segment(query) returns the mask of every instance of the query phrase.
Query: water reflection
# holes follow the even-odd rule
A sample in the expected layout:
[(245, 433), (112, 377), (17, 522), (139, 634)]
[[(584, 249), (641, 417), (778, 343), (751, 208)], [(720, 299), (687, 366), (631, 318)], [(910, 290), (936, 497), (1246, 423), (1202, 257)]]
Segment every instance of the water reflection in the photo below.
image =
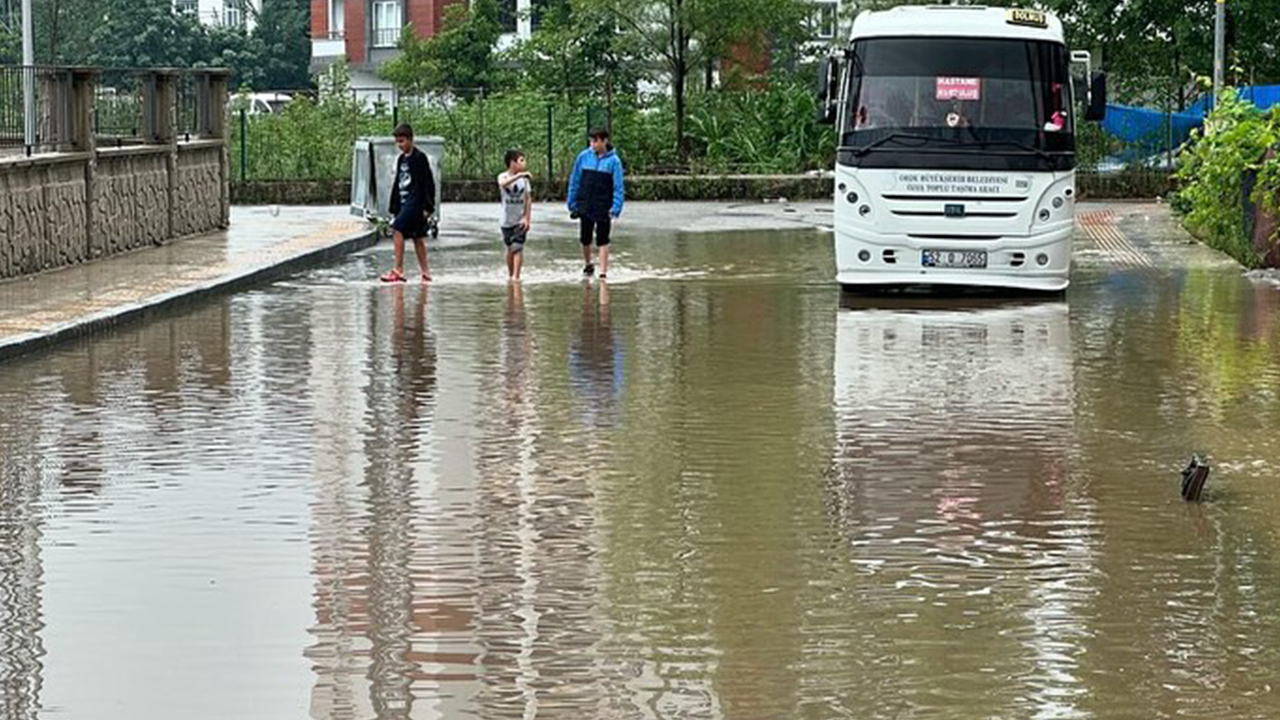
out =
[(621, 395), (625, 379), (623, 346), (615, 340), (610, 313), (610, 291), (607, 281), (597, 281), (595, 288), (589, 283), (583, 283), (582, 308), (578, 334), (569, 349), (569, 375), (571, 385), (576, 393), (582, 421), (588, 427), (602, 429), (610, 425), (610, 419)]
[[(1274, 468), (1280, 465), (1280, 327), (1271, 302), (1231, 275), (1140, 276), (1123, 291), (1085, 277), (1067, 303), (862, 305), (844, 308), (795, 251), (808, 237), (757, 235), (660, 241), (635, 251), (650, 266), (676, 266), (662, 281), (382, 287), (365, 281), (380, 260), (373, 256), (0, 368), (0, 720), (37, 716), (382, 718), (1273, 717), (1280, 705), (1272, 685), (1280, 657), (1280, 565), (1276, 561)], [(1191, 446), (1219, 456), (1208, 505), (1189, 510), (1173, 492), (1177, 467)], [(474, 257), (469, 277), (489, 277), (491, 252), (441, 253), (441, 271)]]
[(1084, 617), (1093, 593), (1096, 524), (1091, 501), (1068, 471), (1075, 442), (1072, 344), (1066, 303), (967, 305), (952, 301), (842, 309), (837, 320), (834, 376), (837, 436), (834, 470), (826, 489), (829, 512), (848, 547), (865, 641), (856, 652), (868, 666), (894, 661), (898, 673), (850, 681), (855, 691), (870, 692), (866, 682), (876, 682), (877, 710), (896, 713), (926, 707), (946, 693), (983, 696), (992, 715), (1063, 717), (1083, 716), (1077, 702), (1088, 690), (1079, 668), (1089, 630)]

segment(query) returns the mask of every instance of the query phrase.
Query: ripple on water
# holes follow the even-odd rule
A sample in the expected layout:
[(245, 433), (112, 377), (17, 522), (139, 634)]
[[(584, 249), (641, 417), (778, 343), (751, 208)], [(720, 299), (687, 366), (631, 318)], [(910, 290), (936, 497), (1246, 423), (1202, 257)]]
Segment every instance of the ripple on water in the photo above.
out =
[[(813, 274), (831, 259), (798, 235), (745, 235), (624, 243), (609, 284), (577, 282), (576, 247), (534, 250), (522, 286), (506, 286), (495, 248), (449, 248), (431, 256), (439, 279), (428, 289), (372, 281), (389, 259), (385, 248), (283, 282), (0, 367), (0, 715), (153, 718), (186, 716), (355, 718), (474, 717), (1271, 717), (1280, 712), (1271, 684), (1280, 665), (1275, 534), (1278, 396), (1267, 388), (1280, 378), (1274, 305), (1237, 276), (1133, 277), (1090, 270), (1065, 302), (874, 301), (847, 308)], [(1215, 457), (1211, 503), (1186, 507), (1173, 492), (1180, 463), (1193, 447)]]

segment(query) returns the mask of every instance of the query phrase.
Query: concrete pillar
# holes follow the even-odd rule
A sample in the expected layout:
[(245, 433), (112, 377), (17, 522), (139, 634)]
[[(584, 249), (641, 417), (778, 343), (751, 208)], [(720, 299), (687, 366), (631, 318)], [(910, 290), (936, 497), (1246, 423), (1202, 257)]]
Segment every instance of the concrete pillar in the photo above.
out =
[(167, 145), (166, 163), (168, 208), (167, 223), (163, 236), (166, 240), (175, 236), (175, 209), (178, 205), (178, 168), (176, 124), (178, 71), (170, 69), (145, 70), (140, 79), (143, 96), (143, 141), (150, 144)]
[(157, 69), (143, 72), (140, 79), (143, 96), (143, 141), (152, 144), (168, 144), (176, 141), (175, 122), (178, 71), (169, 69)]
[(92, 117), (98, 79), (101, 73), (98, 69), (85, 67), (69, 68), (71, 79), (71, 87), (69, 111), (71, 116), (69, 144), (74, 152), (91, 152), (96, 149), (96, 136), (94, 132)]
[(88, 157), (84, 164), (85, 196), (83, 224), (85, 228), (85, 245), (83, 257), (88, 261), (94, 258), (95, 218), (99, 192), (96, 183), (96, 138), (92, 118), (97, 83), (100, 71), (94, 68), (78, 67), (68, 69), (70, 83), (68, 108), (69, 120), (68, 148), (74, 152), (87, 153)]
[(230, 182), (231, 176), (230, 161), (229, 70), (218, 68), (196, 71), (197, 135), (202, 139), (211, 139), (223, 141), (220, 156), (220, 190), (222, 227), (229, 227), (230, 207)]

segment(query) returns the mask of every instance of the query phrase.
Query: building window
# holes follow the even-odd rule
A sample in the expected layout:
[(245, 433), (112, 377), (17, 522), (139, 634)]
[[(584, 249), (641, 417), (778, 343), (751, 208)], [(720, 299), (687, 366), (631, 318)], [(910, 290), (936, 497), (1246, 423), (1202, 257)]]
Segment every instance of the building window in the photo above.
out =
[(541, 27), (544, 17), (548, 10), (548, 0), (532, 0), (531, 7), (531, 30), (536, 33)]
[(329, 28), (328, 37), (331, 39), (342, 39), (345, 35), (345, 0), (330, 0), (329, 13)]
[(513, 33), (517, 32), (518, 18), (518, 0), (499, 0), (499, 23), (503, 33)]
[(813, 32), (818, 39), (825, 40), (832, 40), (836, 38), (837, 30), (838, 2), (834, 0), (816, 0), (812, 20)]
[(373, 4), (373, 47), (393, 47), (397, 45), (402, 31), (403, 25), (400, 0), (376, 0)]
[(243, 6), (243, 0), (224, 0), (223, 9), (223, 24), (230, 27), (243, 27), (245, 23), (245, 16)]
[(198, 0), (175, 0), (175, 8), (178, 13), (191, 13), (193, 14), (198, 12)]

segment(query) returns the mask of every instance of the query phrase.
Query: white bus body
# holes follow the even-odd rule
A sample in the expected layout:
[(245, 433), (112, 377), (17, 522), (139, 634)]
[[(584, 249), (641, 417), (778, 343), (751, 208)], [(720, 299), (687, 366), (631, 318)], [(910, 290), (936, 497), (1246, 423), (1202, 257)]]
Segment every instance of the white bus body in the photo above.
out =
[[(861, 14), (855, 21), (849, 46), (824, 64), (820, 86), (823, 120), (835, 123), (840, 142), (835, 175), (835, 251), (838, 281), (845, 289), (891, 286), (975, 286), (1058, 293), (1068, 286), (1075, 210), (1075, 148), (1076, 108), (1070, 63), (1089, 61), (1086, 53), (1068, 54), (1059, 20), (1037, 11), (969, 6), (914, 6)], [(1094, 76), (1084, 119), (1098, 119), (1105, 110), (1105, 75)]]

